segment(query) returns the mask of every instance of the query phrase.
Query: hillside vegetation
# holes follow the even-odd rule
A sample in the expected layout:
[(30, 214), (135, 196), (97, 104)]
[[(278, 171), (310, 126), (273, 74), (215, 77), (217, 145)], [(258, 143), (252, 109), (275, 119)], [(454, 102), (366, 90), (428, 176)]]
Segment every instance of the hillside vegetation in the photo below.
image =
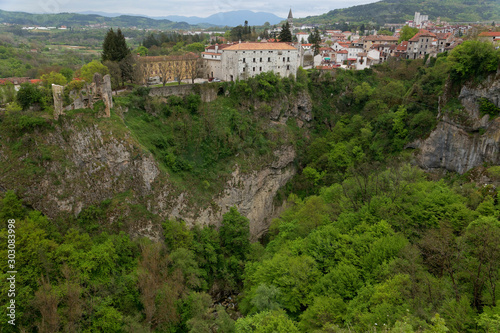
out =
[(192, 26), (184, 22), (175, 22), (165, 19), (158, 20), (140, 16), (123, 15), (116, 17), (106, 17), (94, 14), (63, 13), (51, 14), (34, 14), (22, 12), (15, 12), (0, 10), (0, 21), (6, 23), (23, 25), (27, 26), (32, 25), (38, 25), (48, 27), (58, 27), (62, 25), (70, 27), (79, 27), (89, 25), (100, 25), (112, 27), (134, 27), (142, 29), (188, 29)]
[(336, 9), (324, 14), (317, 16), (310, 16), (303, 19), (297, 19), (297, 23), (313, 23), (332, 24), (336, 22), (364, 23), (373, 22), (380, 24), (389, 23), (403, 23), (407, 20), (413, 19), (415, 12), (419, 12), (425, 15), (428, 15), (430, 19), (435, 21), (437, 17), (441, 17), (441, 20), (451, 22), (500, 22), (500, 3), (495, 0), (481, 0), (477, 1), (463, 0), (386, 0), (364, 5), (360, 5), (342, 9)]
[[(0, 220), (16, 219), (17, 325), (25, 331), (56, 332), (343, 332), (498, 332), (500, 328), (499, 282), (500, 242), (499, 166), (482, 166), (492, 185), (475, 184), (473, 171), (464, 175), (449, 174), (444, 177), (424, 172), (413, 165), (412, 154), (403, 148), (413, 140), (427, 136), (436, 124), (440, 96), (446, 94), (451, 103), (441, 106), (443, 111), (458, 116), (464, 110), (456, 105), (458, 92), (463, 82), (480, 82), (500, 66), (500, 52), (488, 44), (467, 41), (452, 52), (433, 59), (392, 61), (365, 71), (337, 71), (330, 73), (299, 70), (296, 77), (280, 78), (268, 72), (246, 81), (217, 84), (218, 99), (206, 104), (196, 94), (164, 100), (150, 96), (144, 87), (116, 100), (117, 106), (109, 119), (92, 120), (97, 110), (76, 110), (56, 121), (46, 119), (47, 111), (12, 111), (0, 113), (2, 186), (13, 176), (10, 185), (22, 199), (29, 184), (41, 185), (39, 176), (52, 161), (65, 159), (61, 146), (45, 147), (44, 140), (56, 131), (69, 138), (66, 126), (74, 116), (75, 131), (100, 131), (106, 144), (110, 132), (136, 147), (137, 160), (150, 153), (161, 166), (164, 176), (201, 193), (215, 192), (214, 186), (234, 162), (254, 171), (276, 145), (292, 142), (297, 152), (298, 175), (278, 195), (286, 200), (286, 209), (272, 222), (268, 234), (259, 242), (249, 242), (249, 221), (233, 207), (223, 217), (219, 229), (213, 226), (188, 228), (182, 220), (161, 219), (145, 206), (111, 225), (107, 218), (110, 208), (133, 203), (133, 193), (119, 195), (83, 209), (77, 217), (51, 220), (23, 204), (14, 191), (3, 192), (0, 204)], [(273, 108), (285, 99), (291, 101), (301, 93), (311, 96), (314, 120), (300, 129), (295, 118), (281, 125), (268, 119)], [(132, 225), (144, 213), (162, 226), (159, 242), (123, 233), (124, 224)], [(7, 288), (0, 289), (0, 316), (6, 317)], [(465, 62), (475, 52), (487, 54), (491, 62)], [(1, 277), (5, 281), (8, 269), (6, 260), (0, 261)], [(3, 224), (0, 241), (7, 245), (8, 230)], [(488, 108), (491, 117), (498, 117), (500, 109)], [(7, 332), (10, 328), (3, 320), (1, 328)], [(0, 251), (7, 258), (5, 245)], [(72, 165), (64, 165), (70, 174)]]

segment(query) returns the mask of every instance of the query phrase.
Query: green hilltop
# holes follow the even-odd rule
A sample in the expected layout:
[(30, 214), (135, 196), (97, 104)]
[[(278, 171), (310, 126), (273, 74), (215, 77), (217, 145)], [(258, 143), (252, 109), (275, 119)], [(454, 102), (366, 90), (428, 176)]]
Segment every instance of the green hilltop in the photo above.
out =
[(405, 21), (413, 18), (415, 12), (420, 12), (434, 21), (438, 16), (443, 20), (450, 22), (483, 22), (500, 21), (500, 2), (495, 0), (479, 0), (475, 1), (467, 0), (385, 0), (374, 3), (333, 10), (318, 16), (309, 16), (303, 19), (297, 19), (296, 23), (307, 24), (319, 23), (324, 24), (345, 21), (355, 23), (369, 22), (371, 21), (379, 24), (388, 23), (404, 23)]
[(154, 29), (188, 29), (192, 26), (185, 22), (175, 22), (165, 19), (158, 20), (146, 17), (138, 16), (123, 15), (116, 17), (106, 17), (94, 14), (63, 13), (53, 14), (34, 14), (22, 12), (13, 12), (0, 10), (0, 22), (3, 23), (26, 25), (59, 26), (63, 25), (72, 27), (79, 26), (94, 25), (99, 24), (114, 27), (130, 27)]

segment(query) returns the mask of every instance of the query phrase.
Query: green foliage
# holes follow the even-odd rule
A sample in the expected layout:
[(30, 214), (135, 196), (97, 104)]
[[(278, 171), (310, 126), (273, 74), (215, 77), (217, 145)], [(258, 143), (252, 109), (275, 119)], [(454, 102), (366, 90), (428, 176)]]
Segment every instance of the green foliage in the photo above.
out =
[(186, 46), (185, 49), (190, 52), (194, 52), (199, 53), (203, 52), (205, 49), (205, 45), (201, 43), (197, 42), (198, 43), (193, 43)]
[(121, 29), (118, 29), (116, 33), (111, 28), (108, 32), (104, 40), (102, 47), (103, 51), (101, 57), (102, 62), (109, 60), (110, 61), (119, 62), (126, 58), (130, 53), (130, 51), (126, 43), (125, 37), (122, 33)]
[(73, 80), (74, 72), (71, 68), (70, 68), (64, 67), (66, 68), (62, 68), (59, 72), (66, 78), (66, 82), (71, 82)]
[(401, 43), (403, 41), (407, 41), (414, 37), (419, 31), (419, 29), (410, 27), (408, 25), (404, 25), (406, 26), (403, 26), (400, 32), (400, 37), (398, 41), (398, 43)]
[(41, 102), (42, 98), (42, 93), (35, 84), (28, 83), (22, 83), (19, 90), (16, 96), (17, 101), (21, 106), (25, 110), (34, 104)]
[(496, 49), (491, 43), (475, 40), (469, 40), (453, 49), (448, 58), (451, 64), (451, 77), (456, 81), (461, 82), (472, 79), (477, 81), (484, 77), (488, 74), (497, 70), (500, 62), (500, 51)]
[(169, 250), (174, 250), (180, 248), (190, 248), (192, 243), (193, 236), (186, 225), (184, 221), (170, 220), (166, 219), (164, 223), (162, 224), (164, 232), (165, 238), (165, 244)]
[(22, 107), (17, 103), (16, 102), (12, 102), (8, 104), (5, 109), (6, 109), (6, 111), (10, 113), (13, 112), (17, 112), (22, 111)]
[(444, 333), (449, 331), (449, 330), (446, 326), (445, 320), (440, 317), (439, 314), (435, 314), (435, 315), (431, 320), (432, 324), (430, 328), (427, 329), (423, 332), (430, 333)]
[(281, 309), (281, 305), (279, 303), (279, 289), (273, 285), (269, 286), (265, 284), (260, 284), (255, 291), (255, 295), (251, 301), (252, 307), (253, 305), (257, 312), (268, 311), (272, 311), (276, 310)]
[(49, 128), (50, 124), (46, 118), (35, 115), (37, 113), (29, 112), (12, 112), (6, 115), (5, 115), (1, 124), (5, 132), (11, 137), (15, 138), (23, 135), (27, 133), (31, 133), (37, 130), (41, 131), (47, 128)]
[(487, 114), (491, 116), (495, 116), (499, 115), (500, 111), (500, 108), (496, 106), (496, 105), (486, 98), (481, 98), (479, 101), (479, 110), (481, 114), (482, 115), (483, 115)]
[(264, 311), (252, 316), (241, 318), (236, 322), (235, 331), (237, 333), (274, 333), (272, 332), (281, 333), (298, 333), (299, 331), (293, 321), (289, 319), (284, 311), (276, 310), (274, 311)]
[(43, 85), (47, 88), (51, 89), (51, 85), (53, 84), (57, 85), (61, 85), (63, 86), (68, 82), (66, 77), (61, 73), (55, 72), (53, 71), (48, 74), (45, 74), (41, 76), (41, 78)]
[(486, 307), (483, 313), (479, 315), (477, 322), (479, 326), (483, 329), (488, 333), (498, 332), (500, 329), (500, 304), (495, 307)]
[(319, 296), (314, 299), (313, 302), (301, 316), (299, 326), (303, 332), (311, 332), (320, 329), (328, 324), (341, 324), (343, 316), (347, 310), (344, 301), (339, 297)]
[(0, 204), (0, 220), (5, 221), (9, 219), (20, 219), (24, 218), (25, 214), (25, 210), (22, 204), (21, 200), (19, 200), (13, 191), (7, 191), (4, 196)]
[(288, 21), (282, 25), (280, 33), (278, 36), (278, 40), (281, 42), (292, 42), (292, 36), (289, 23), (288, 24)]
[(104, 75), (109, 74), (109, 71), (107, 67), (98, 61), (95, 60), (83, 66), (82, 67), (80, 72), (81, 74), (81, 78), (83, 78), (87, 83), (91, 83), (93, 81), (93, 77), (95, 73), (99, 73), (104, 76)]
[(244, 260), (249, 251), (250, 245), (249, 237), (250, 239), (249, 220), (240, 214), (235, 207), (231, 207), (229, 212), (223, 215), (222, 223), (220, 229), (221, 244), (226, 250), (228, 255), (234, 256), (241, 260)]
[(321, 37), (319, 32), (317, 28), (315, 28), (311, 35), (309, 37), (308, 42), (311, 43), (314, 50), (314, 55), (315, 55), (319, 54), (319, 50), (321, 42)]

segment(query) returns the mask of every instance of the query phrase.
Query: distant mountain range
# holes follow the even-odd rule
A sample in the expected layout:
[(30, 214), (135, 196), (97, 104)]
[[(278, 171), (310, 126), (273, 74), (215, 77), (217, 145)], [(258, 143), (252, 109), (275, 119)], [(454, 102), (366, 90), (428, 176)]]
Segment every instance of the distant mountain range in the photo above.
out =
[[(185, 22), (192, 25), (207, 24), (217, 26), (236, 26), (244, 24), (245, 20), (249, 22), (249, 25), (262, 25), (267, 22), (268, 22), (272, 25), (280, 23), (283, 19), (271, 13), (263, 12), (255, 12), (248, 10), (237, 10), (239, 11), (220, 12), (207, 17), (171, 15), (168, 16), (156, 17), (141, 15), (137, 15), (154, 19), (161, 20), (165, 19), (170, 21), (179, 22)], [(125, 14), (118, 13), (111, 13), (91, 11), (86, 11), (79, 14), (87, 14), (98, 15), (106, 17), (117, 17)], [(133, 15), (131, 14), (126, 14), (127, 15)]]
[(294, 20), (298, 23), (308, 23), (331, 24), (336, 22), (345, 21), (359, 23), (375, 22), (380, 24), (387, 23), (404, 23), (405, 21), (413, 18), (415, 12), (419, 12), (424, 15), (428, 15), (430, 20), (435, 20), (438, 16), (443, 20), (450, 22), (500, 22), (500, 0), (384, 0), (378, 2), (364, 5), (360, 5), (342, 9), (337, 9), (318, 16), (311, 16), (301, 19)]
[(193, 16), (189, 17), (172, 15), (163, 17), (154, 17), (158, 19), (166, 19), (178, 22), (186, 22), (190, 24), (195, 24), (206, 23), (221, 26), (234, 26), (243, 25), (246, 19), (250, 25), (262, 25), (266, 22), (268, 22), (272, 25), (280, 23), (283, 19), (271, 13), (263, 12), (254, 12), (247, 10), (237, 10), (239, 11), (221, 12), (204, 18)]

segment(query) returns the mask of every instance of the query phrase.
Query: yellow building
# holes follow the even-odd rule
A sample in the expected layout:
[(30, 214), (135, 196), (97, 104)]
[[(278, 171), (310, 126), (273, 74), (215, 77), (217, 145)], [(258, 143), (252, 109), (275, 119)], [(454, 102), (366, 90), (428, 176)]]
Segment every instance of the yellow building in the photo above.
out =
[(147, 84), (166, 83), (170, 81), (177, 81), (189, 79), (193, 80), (200, 76), (200, 67), (199, 56), (194, 53), (186, 53), (188, 54), (173, 56), (150, 56), (138, 57), (138, 62), (141, 69), (142, 78), (141, 80), (143, 84)]

